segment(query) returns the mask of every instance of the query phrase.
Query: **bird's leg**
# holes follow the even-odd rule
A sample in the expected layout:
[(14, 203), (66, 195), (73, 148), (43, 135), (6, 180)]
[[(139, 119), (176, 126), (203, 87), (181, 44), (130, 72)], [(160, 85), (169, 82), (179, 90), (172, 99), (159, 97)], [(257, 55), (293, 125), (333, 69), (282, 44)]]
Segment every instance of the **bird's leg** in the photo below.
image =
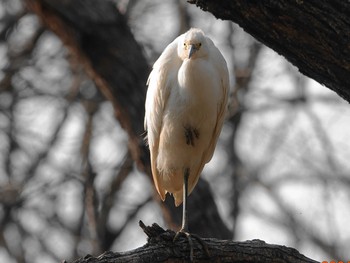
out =
[(178, 239), (180, 235), (185, 235), (189, 243), (190, 249), (190, 260), (192, 263), (193, 259), (193, 242), (191, 238), (192, 237), (194, 238), (200, 243), (204, 250), (207, 256), (210, 257), (207, 245), (203, 241), (199, 236), (192, 234), (189, 233), (188, 228), (187, 206), (188, 192), (188, 180), (190, 172), (189, 173), (189, 168), (186, 168), (184, 172), (183, 189), (183, 207), (182, 220), (182, 224), (181, 228), (176, 234), (173, 240), (174, 242)]
[(188, 234), (188, 223), (187, 208), (188, 190), (188, 184), (189, 172), (189, 168), (186, 168), (184, 172), (183, 189), (183, 203), (182, 222), (182, 226), (180, 230), (182, 232), (187, 232)]

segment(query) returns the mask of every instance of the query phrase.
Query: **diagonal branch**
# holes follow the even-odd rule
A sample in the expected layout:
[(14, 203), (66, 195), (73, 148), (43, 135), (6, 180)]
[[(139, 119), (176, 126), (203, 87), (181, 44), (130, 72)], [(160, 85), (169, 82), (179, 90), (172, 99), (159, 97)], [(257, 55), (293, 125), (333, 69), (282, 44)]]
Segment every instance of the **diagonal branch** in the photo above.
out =
[(56, 34), (70, 51), (84, 67), (101, 91), (113, 104), (116, 117), (129, 136), (129, 146), (132, 155), (141, 170), (147, 170), (148, 161), (148, 151), (144, 146), (142, 137), (143, 131), (144, 102), (146, 91), (146, 82), (149, 69), (147, 62), (142, 53), (141, 49), (135, 40), (124, 18), (118, 11), (112, 1), (72, 1), (46, 0), (26, 0), (28, 8), (37, 14), (46, 26)]
[(350, 37), (350, 5), (349, 1), (337, 0), (329, 1), (325, 0), (295, 1), (284, 0), (250, 1), (242, 0), (232, 1), (226, 0), (222, 1), (208, 0), (190, 0), (189, 3), (195, 4), (205, 11), (209, 11), (216, 17), (225, 20), (230, 20), (238, 24), (246, 31), (260, 41), (282, 55), (293, 64), (299, 68), (300, 72), (333, 90), (350, 103), (350, 47), (349, 43)]

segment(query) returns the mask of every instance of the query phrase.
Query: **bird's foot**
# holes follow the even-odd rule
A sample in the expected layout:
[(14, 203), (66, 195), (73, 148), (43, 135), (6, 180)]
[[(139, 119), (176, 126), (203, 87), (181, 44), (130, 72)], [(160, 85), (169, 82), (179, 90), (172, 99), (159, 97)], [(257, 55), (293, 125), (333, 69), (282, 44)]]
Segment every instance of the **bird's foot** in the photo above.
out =
[(187, 238), (189, 244), (190, 250), (190, 261), (193, 262), (194, 254), (193, 243), (192, 238), (194, 238), (200, 244), (204, 251), (207, 257), (209, 258), (210, 256), (207, 244), (197, 235), (195, 234), (191, 234), (183, 229), (180, 229), (176, 234), (173, 240), (173, 242), (177, 242), (175, 241), (178, 240), (180, 236), (183, 236)]

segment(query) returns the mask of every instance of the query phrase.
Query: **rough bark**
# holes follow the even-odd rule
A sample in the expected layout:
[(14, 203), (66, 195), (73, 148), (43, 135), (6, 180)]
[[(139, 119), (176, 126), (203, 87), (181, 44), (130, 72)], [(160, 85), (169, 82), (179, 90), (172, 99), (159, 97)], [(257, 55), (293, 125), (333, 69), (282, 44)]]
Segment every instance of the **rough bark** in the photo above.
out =
[(333, 90), (350, 103), (350, 1), (336, 0), (329, 1), (325, 0), (297, 0), (293, 1), (287, 0), (274, 1), (276, 0), (255, 1), (237, 0), (233, 1), (229, 0), (218, 1), (214, 0), (190, 0), (189, 2), (195, 4), (204, 10), (210, 12), (216, 17), (225, 20), (230, 20), (238, 24), (251, 35), (283, 56), (298, 68), (300, 72)]
[[(247, 262), (253, 262), (257, 263), (261, 262), (298, 263), (315, 263), (316, 261), (310, 259), (300, 254), (297, 250), (288, 247), (268, 244), (260, 240), (254, 240), (242, 242), (235, 242), (227, 240), (207, 239), (203, 239), (207, 246), (209, 251), (209, 257), (203, 253), (203, 247), (193, 238), (194, 252), (194, 262), (200, 262), (213, 263), (218, 262), (222, 263)], [(106, 252), (98, 257), (93, 257), (89, 255), (72, 263), (95, 263), (142, 262), (166, 262), (171, 263), (190, 262), (189, 256), (190, 252), (187, 240), (186, 238), (181, 239), (177, 242), (173, 242), (175, 232), (168, 230), (166, 231), (155, 224), (150, 227), (146, 227), (140, 222), (141, 227), (148, 236), (148, 243), (142, 247), (136, 249), (132, 251), (121, 253)]]

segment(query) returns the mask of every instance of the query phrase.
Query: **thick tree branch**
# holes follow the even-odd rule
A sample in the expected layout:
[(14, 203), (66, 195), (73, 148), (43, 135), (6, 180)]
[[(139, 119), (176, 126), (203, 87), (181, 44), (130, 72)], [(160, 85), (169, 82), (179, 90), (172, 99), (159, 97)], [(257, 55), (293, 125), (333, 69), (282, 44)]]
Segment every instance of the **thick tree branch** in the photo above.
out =
[(216, 17), (225, 20), (230, 20), (237, 23), (246, 31), (260, 41), (288, 59), (293, 64), (304, 74), (333, 90), (350, 103), (350, 5), (349, 1), (337, 0), (328, 1), (324, 0), (298, 0), (294, 1), (284, 0), (247, 1), (243, 0), (232, 1), (228, 0), (219, 1), (213, 0), (192, 0), (188, 2), (195, 4), (205, 11), (209, 11)]
[[(254, 240), (242, 242), (235, 242), (226, 240), (208, 239), (203, 239), (208, 246), (209, 254), (209, 258), (203, 253), (201, 245), (193, 238), (194, 248), (194, 258), (195, 262), (209, 262), (213, 263), (218, 262), (222, 263), (247, 262), (253, 262), (257, 263), (261, 262), (300, 263), (316, 263), (316, 261), (310, 259), (300, 254), (297, 250), (288, 247), (268, 244), (260, 240)], [(97, 263), (140, 262), (165, 262), (172, 263), (189, 262), (189, 251), (187, 239), (184, 238), (174, 243), (173, 240), (175, 233), (169, 230), (165, 231), (156, 224), (146, 227), (140, 221), (140, 225), (148, 237), (148, 243), (144, 246), (128, 252), (120, 253), (107, 252), (98, 257), (93, 257), (89, 255), (72, 263)], [(187, 255), (185, 258), (183, 255)]]

